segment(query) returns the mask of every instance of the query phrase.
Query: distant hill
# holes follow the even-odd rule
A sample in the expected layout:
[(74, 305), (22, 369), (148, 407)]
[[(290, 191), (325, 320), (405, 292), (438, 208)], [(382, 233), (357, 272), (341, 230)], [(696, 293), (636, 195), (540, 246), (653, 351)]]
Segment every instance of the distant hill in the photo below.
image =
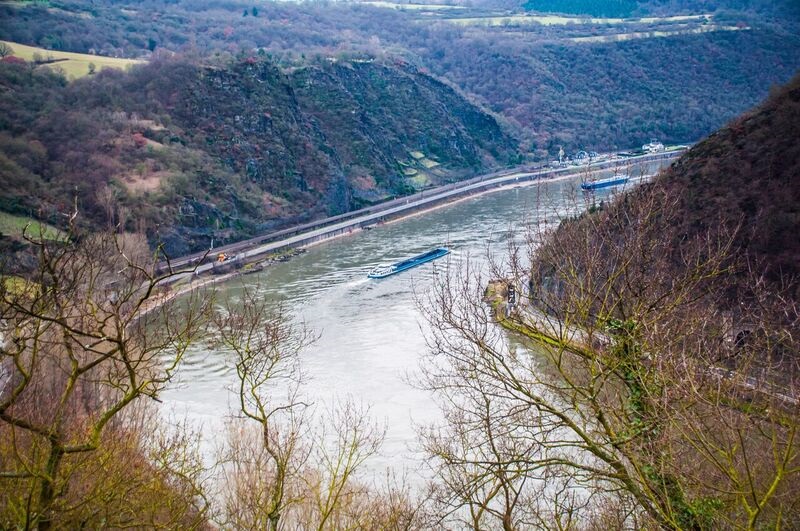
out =
[(0, 211), (50, 220), (69, 209), (76, 193), (86, 225), (93, 228), (120, 223), (128, 230), (146, 229), (152, 240), (164, 241), (174, 255), (245, 237), (254, 233), (343, 212), (434, 184), (451, 181), (517, 161), (516, 140), (503, 131), (497, 122), (451, 88), (409, 66), (368, 61), (317, 61), (286, 72), (264, 57), (245, 56), (210, 67), (168, 56), (128, 72), (107, 71), (70, 83), (55, 74), (14, 64), (0, 64)]
[[(534, 11), (596, 16), (601, 17), (627, 17), (669, 13), (673, 15), (681, 13), (712, 13), (718, 10), (754, 11), (776, 15), (781, 14), (797, 14), (799, 7), (791, 0), (775, 0), (767, 2), (762, 2), (746, 0), (521, 0), (523, 9)], [(493, 0), (485, 0), (486, 5), (491, 5)]]
[[(52, 5), (40, 2), (0, 2), (0, 38), (50, 49), (139, 59), (160, 51), (185, 52), (206, 56), (231, 57), (241, 53), (267, 53), (285, 69), (306, 64), (306, 58), (336, 59), (340, 55), (381, 58), (398, 57), (447, 80), (518, 130), (527, 156), (534, 159), (554, 158), (561, 147), (568, 152), (622, 150), (656, 138), (668, 143), (693, 142), (711, 133), (730, 119), (764, 99), (771, 85), (786, 83), (800, 66), (800, 3), (795, 0), (762, 1), (748, 0), (530, 0), (541, 10), (565, 13), (572, 17), (523, 14), (520, 0), (503, 0), (464, 2), (450, 10), (398, 9), (400, 3), (320, 2), (259, 2), (257, 6), (249, 0), (116, 0), (112, 2), (61, 0)], [(632, 4), (636, 4), (631, 15), (645, 19), (623, 18)]]
[(523, 5), (523, 9), (540, 12), (549, 12), (569, 14), (588, 15), (602, 17), (627, 17), (631, 16), (638, 6), (637, 0), (527, 0)]

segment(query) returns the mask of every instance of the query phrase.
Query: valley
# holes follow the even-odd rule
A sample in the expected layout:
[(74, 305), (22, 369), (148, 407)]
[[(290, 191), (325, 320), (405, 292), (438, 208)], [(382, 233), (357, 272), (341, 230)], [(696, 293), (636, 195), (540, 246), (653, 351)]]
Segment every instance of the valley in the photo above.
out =
[(703, 530), (800, 528), (800, 244), (800, 7), (795, 0), (484, 0), (298, 2), (257, 0), (0, 0), (0, 529), (387, 529), (558, 529)]

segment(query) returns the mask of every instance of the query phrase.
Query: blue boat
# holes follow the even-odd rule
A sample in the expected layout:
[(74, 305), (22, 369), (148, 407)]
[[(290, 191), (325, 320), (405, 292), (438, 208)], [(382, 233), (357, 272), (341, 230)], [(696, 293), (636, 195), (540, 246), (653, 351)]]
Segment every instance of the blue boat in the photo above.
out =
[(580, 185), (582, 190), (595, 190), (623, 184), (628, 182), (630, 178), (629, 176), (614, 176), (612, 177), (584, 182)]
[(368, 273), (368, 278), (384, 278), (389, 276), (412, 268), (437, 259), (449, 254), (449, 250), (445, 248), (438, 248), (433, 250), (399, 262), (386, 266), (378, 266)]

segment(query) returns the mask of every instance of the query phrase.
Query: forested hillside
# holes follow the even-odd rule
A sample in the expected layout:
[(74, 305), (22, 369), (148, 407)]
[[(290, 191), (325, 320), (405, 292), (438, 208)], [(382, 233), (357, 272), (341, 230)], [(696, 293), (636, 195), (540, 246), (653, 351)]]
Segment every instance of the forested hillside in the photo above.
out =
[(571, 43), (497, 45), (485, 47), (454, 36), (455, 46), (440, 49), (446, 60), (433, 72), (446, 76), (445, 68), (455, 72), (465, 90), (481, 96), (492, 109), (513, 120), (529, 134), (531, 152), (554, 154), (562, 144), (567, 150), (585, 146), (600, 151), (620, 149), (641, 144), (653, 137), (672, 143), (694, 141), (721, 126), (724, 122), (763, 98), (770, 83), (787, 80), (799, 66), (800, 38), (764, 31), (675, 36), (669, 39), (642, 39), (616, 43)]
[[(709, 13), (720, 9), (731, 10), (756, 10), (764, 13), (779, 14), (799, 9), (791, 0), (777, 0), (769, 2), (763, 2), (748, 0), (520, 0), (524, 9), (537, 11), (608, 17), (624, 17), (660, 14), (668, 13), (674, 15), (684, 13)], [(486, 5), (491, 5), (493, 0), (486, 0)]]
[(431, 184), (444, 182), (517, 161), (516, 142), (489, 116), (467, 102), (452, 89), (408, 66), (361, 62), (320, 62), (285, 72), (263, 57), (248, 57), (210, 67), (173, 57), (153, 61), (128, 73), (110, 70), (72, 83), (55, 74), (26, 65), (0, 64), (0, 164), (0, 211), (58, 221), (58, 213), (68, 211), (75, 195), (86, 224), (95, 227), (120, 223), (127, 230), (146, 231), (152, 240), (165, 241), (169, 253), (183, 253), (251, 234), (346, 211)]
[[(568, 152), (580, 149), (601, 151), (630, 148), (656, 137), (667, 143), (691, 142), (701, 138), (764, 98), (771, 85), (785, 83), (800, 67), (800, 13), (793, 2), (767, 2), (682, 0), (639, 2), (632, 14), (643, 19), (532, 16), (516, 8), (489, 10), (461, 6), (440, 10), (382, 8), (367, 4), (335, 3), (254, 3), (243, 0), (205, 1), (89, 3), (85, 0), (63, 0), (46, 4), (0, 4), (0, 38), (51, 48), (125, 57), (144, 57), (158, 50), (182, 51), (204, 55), (236, 56), (262, 50), (287, 67), (304, 63), (306, 58), (399, 57), (449, 81), (478, 102), (504, 117), (526, 141), (523, 147), (534, 158), (553, 157), (562, 145)], [(630, 3), (546, 1), (540, 8), (569, 13), (586, 10), (566, 6), (605, 6), (595, 15), (627, 16), (616, 8)]]
[[(686, 256), (695, 253), (702, 257), (716, 249), (726, 249), (725, 283), (716, 282), (718, 305), (729, 311), (759, 295), (757, 290), (769, 294), (770, 304), (776, 303), (784, 296), (800, 301), (800, 179), (800, 74), (786, 86), (776, 89), (762, 105), (739, 117), (692, 148), (652, 182), (634, 191), (607, 209), (585, 214), (575, 223), (564, 223), (549, 245), (560, 246), (562, 241), (575, 238), (592, 225), (608, 225), (630, 237), (647, 224), (651, 229), (642, 236), (650, 248), (659, 249), (657, 262), (640, 261), (634, 256), (633, 267), (668, 283), (687, 268)], [(608, 273), (616, 264), (609, 262), (591, 266)]]
[(707, 230), (722, 226), (735, 233), (735, 250), (748, 258), (758, 275), (763, 275), (773, 290), (779, 292), (782, 286), (791, 285), (794, 298), (800, 300), (800, 219), (800, 100), (800, 74), (786, 86), (774, 90), (767, 101), (755, 109), (737, 118), (689, 151), (656, 182), (677, 198), (681, 223), (672, 228), (679, 239), (691, 239)]

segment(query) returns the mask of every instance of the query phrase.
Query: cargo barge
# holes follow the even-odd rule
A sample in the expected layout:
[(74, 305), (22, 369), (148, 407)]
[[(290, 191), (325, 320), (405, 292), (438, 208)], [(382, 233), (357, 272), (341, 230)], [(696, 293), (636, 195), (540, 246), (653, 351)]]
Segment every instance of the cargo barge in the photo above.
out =
[(445, 248), (438, 248), (433, 250), (399, 262), (386, 266), (379, 266), (370, 271), (367, 276), (375, 279), (387, 277), (418, 266), (437, 259), (449, 254), (449, 250)]

